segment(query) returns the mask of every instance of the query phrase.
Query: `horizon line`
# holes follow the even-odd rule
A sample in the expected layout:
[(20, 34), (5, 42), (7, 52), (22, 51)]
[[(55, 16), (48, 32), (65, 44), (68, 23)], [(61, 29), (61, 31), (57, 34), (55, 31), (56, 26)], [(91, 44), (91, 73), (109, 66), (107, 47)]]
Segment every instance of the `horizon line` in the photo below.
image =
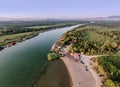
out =
[(41, 16), (42, 17), (38, 16), (0, 16), (0, 18), (11, 18), (15, 19), (16, 17), (16, 19), (25, 18), (30, 18), (43, 19), (70, 19), (83, 18), (104, 18), (112, 16), (120, 16), (120, 15), (110, 15), (108, 16), (95, 16), (83, 17), (79, 16), (81, 17), (75, 16), (77, 17), (70, 16), (72, 17), (63, 17), (65, 16), (61, 17), (63, 16), (59, 17), (43, 17)]

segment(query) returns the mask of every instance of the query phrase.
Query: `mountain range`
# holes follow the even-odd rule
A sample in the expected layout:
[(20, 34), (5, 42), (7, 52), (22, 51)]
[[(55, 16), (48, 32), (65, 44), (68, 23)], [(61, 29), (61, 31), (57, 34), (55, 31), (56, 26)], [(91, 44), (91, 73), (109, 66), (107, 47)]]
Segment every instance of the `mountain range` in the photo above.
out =
[(110, 16), (108, 17), (99, 17), (85, 18), (69, 18), (71, 19), (67, 18), (57, 18), (59, 19), (55, 18), (43, 18), (45, 19), (41, 18), (10, 18), (0, 17), (0, 21), (31, 21), (44, 20), (60, 20), (62, 19), (65, 20), (63, 19), (68, 20), (72, 20), (70, 19), (75, 20), (120, 20), (120, 16)]

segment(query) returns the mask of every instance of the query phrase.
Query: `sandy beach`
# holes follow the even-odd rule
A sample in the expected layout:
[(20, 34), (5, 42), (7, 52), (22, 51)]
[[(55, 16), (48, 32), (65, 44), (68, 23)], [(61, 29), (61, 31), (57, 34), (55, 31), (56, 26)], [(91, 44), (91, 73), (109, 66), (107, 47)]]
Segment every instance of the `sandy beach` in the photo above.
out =
[(61, 57), (61, 59), (65, 64), (69, 73), (69, 75), (71, 79), (71, 87), (101, 87), (101, 83), (102, 84), (100, 79), (98, 75), (92, 68), (89, 63), (89, 62), (90, 62), (90, 58), (92, 58), (88, 56), (84, 56), (86, 57), (85, 63), (86, 61), (88, 64), (87, 63), (88, 67), (88, 71), (86, 71), (85, 65), (79, 62), (76, 62), (69, 57), (65, 56), (66, 57)]

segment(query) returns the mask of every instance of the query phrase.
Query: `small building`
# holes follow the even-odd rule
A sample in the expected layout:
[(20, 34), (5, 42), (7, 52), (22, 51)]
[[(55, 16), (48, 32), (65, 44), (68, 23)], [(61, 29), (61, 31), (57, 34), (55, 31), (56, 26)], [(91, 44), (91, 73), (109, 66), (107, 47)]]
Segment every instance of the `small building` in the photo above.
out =
[(56, 44), (53, 44), (52, 48), (51, 46), (51, 51), (53, 51), (54, 52), (57, 47)]
[(75, 58), (75, 59), (79, 60), (79, 55), (76, 53), (73, 52), (69, 54)]

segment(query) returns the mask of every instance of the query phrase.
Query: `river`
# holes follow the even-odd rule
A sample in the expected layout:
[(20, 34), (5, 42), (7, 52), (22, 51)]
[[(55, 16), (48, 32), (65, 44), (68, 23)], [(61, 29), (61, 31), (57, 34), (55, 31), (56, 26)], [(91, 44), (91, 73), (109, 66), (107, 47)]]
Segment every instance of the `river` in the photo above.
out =
[(52, 30), (41, 33), (37, 36), (28, 40), (22, 42), (17, 44), (17, 45), (7, 48), (6, 48), (2, 51), (0, 51), (0, 87), (28, 87), (31, 83), (40, 73), (45, 65), (47, 61), (47, 55), (51, 47), (54, 43), (63, 33), (76, 27), (80, 25), (76, 25), (74, 26), (68, 27), (57, 29)]

